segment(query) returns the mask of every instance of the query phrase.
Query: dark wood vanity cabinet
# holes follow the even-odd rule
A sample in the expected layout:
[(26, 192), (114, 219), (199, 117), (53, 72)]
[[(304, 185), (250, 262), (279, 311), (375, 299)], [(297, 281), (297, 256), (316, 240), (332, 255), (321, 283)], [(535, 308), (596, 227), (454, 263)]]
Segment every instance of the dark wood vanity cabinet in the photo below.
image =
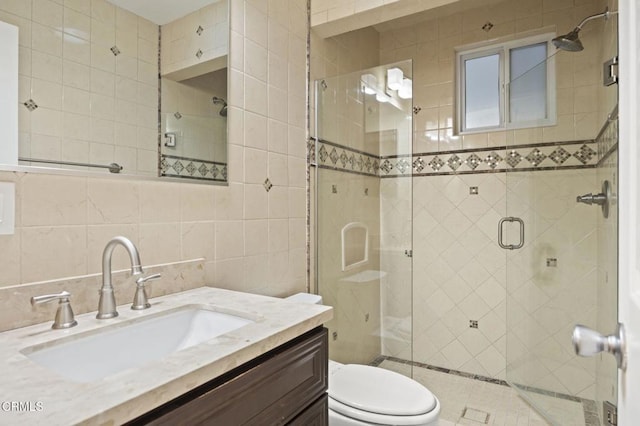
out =
[(319, 327), (266, 353), (251, 361), (131, 421), (128, 425), (217, 425), (224, 426), (247, 425), (290, 425), (303, 426), (328, 424), (327, 386), (328, 348), (327, 330)]

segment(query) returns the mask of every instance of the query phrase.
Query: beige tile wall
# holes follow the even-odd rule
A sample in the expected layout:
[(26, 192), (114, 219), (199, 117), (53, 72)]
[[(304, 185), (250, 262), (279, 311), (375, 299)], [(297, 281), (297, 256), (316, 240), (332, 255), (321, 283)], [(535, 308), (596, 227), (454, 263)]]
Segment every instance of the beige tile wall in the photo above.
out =
[[(543, 28), (551, 28), (562, 34), (574, 28), (585, 16), (602, 12), (604, 8), (600, 0), (557, 2), (544, 2), (540, 0), (509, 0), (489, 3), (488, 7), (469, 7), (457, 13), (454, 6), (437, 9), (430, 13), (421, 13), (419, 22), (412, 22), (406, 19), (380, 25), (380, 63), (385, 64), (407, 59), (414, 59), (414, 105), (423, 108), (414, 120), (414, 153), (533, 143), (572, 140), (593, 139), (599, 130), (598, 117), (598, 93), (600, 82), (599, 46), (602, 21), (590, 22), (579, 35), (586, 48), (581, 52), (560, 52), (556, 54), (557, 122), (555, 126), (484, 133), (457, 136), (454, 127), (455, 108), (454, 83), (455, 47)], [(495, 25), (488, 33), (480, 29), (487, 21)]]
[[(32, 1), (7, 1), (0, 3), (0, 20), (19, 26), (19, 103), (33, 99), (39, 108), (31, 112), (19, 104), (19, 156), (105, 164), (117, 161), (128, 171), (140, 174), (156, 175), (157, 154), (158, 28), (153, 23), (102, 0), (64, 2), (49, 0)], [(116, 45), (120, 53), (116, 56), (111, 50)]]
[(311, 24), (322, 37), (329, 37), (370, 26), (392, 19), (420, 12), (424, 10), (434, 8), (459, 1), (457, 0), (431, 0), (427, 1), (415, 0), (313, 0), (311, 4)]
[[(0, 180), (17, 182), (17, 208), (16, 233), (11, 236), (0, 236), (0, 251), (7, 254), (2, 261), (0, 284), (4, 286), (99, 272), (102, 248), (109, 237), (122, 234), (131, 238), (138, 244), (144, 264), (178, 261), (182, 259), (205, 257), (207, 283), (215, 286), (272, 295), (286, 295), (306, 289), (306, 98), (305, 74), (306, 64), (306, 0), (264, 1), (232, 1), (231, 20), (231, 74), (229, 120), (230, 186), (213, 186), (120, 178), (1, 172)], [(260, 46), (274, 64), (265, 81), (245, 72), (245, 46), (253, 43)], [(126, 262), (118, 251), (113, 263), (122, 268)], [(262, 183), (269, 177), (273, 186), (268, 193)]]
[[(167, 24), (162, 27), (161, 49), (162, 55), (162, 75), (168, 74), (223, 57), (228, 54), (229, 29), (228, 22), (228, 2), (224, 0), (218, 0), (216, 2)], [(196, 31), (200, 26), (201, 32)], [(202, 53), (197, 55), (198, 50)]]

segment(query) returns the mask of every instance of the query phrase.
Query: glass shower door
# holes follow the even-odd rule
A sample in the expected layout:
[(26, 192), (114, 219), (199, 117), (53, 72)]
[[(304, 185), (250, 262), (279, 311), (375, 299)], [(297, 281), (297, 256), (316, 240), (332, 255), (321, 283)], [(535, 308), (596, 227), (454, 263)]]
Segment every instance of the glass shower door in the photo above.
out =
[(317, 133), (316, 137), (316, 242), (317, 288), (325, 303), (334, 307), (334, 319), (326, 324), (330, 333), (329, 355), (331, 359), (342, 363), (383, 364), (391, 357), (410, 361), (412, 334), (411, 275), (411, 193), (412, 103), (386, 88), (386, 71), (391, 68), (401, 69), (405, 78), (411, 78), (411, 60), (320, 80), (316, 82)]
[[(616, 367), (612, 356), (585, 358), (576, 356), (571, 340), (574, 327), (579, 323), (607, 334), (614, 332), (617, 321), (617, 209), (612, 204), (606, 216), (600, 206), (576, 203), (577, 196), (599, 193), (605, 181), (617, 193), (617, 86), (603, 87), (599, 73), (601, 55), (609, 48), (613, 55), (617, 50), (616, 36), (606, 37), (603, 51), (598, 49), (601, 33), (584, 36), (585, 52), (573, 53), (557, 51), (553, 54), (559, 77), (571, 70), (573, 81), (580, 80), (582, 87), (563, 87), (567, 83), (558, 81), (558, 122), (556, 126), (515, 131), (505, 151), (505, 160), (510, 166), (506, 174), (506, 220), (501, 225), (503, 243), (507, 248), (506, 288), (507, 300), (507, 381), (552, 424), (601, 424), (603, 412), (617, 402)], [(526, 92), (528, 77), (533, 73), (526, 73), (511, 82), (508, 93)], [(604, 33), (615, 34), (615, 22), (605, 22)], [(532, 69), (546, 67), (545, 61)], [(580, 104), (585, 98), (594, 101)], [(563, 96), (571, 100), (570, 108)]]

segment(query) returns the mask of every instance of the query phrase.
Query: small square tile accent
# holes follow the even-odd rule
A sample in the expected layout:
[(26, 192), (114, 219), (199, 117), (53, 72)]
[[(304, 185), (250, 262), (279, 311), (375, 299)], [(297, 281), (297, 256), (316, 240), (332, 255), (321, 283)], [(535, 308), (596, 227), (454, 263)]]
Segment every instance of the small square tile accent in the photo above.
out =
[(388, 174), (389, 173), (390, 173), (393, 168), (393, 164), (387, 159), (386, 159), (381, 163), (380, 168), (381, 170)]
[(455, 154), (454, 154), (448, 159), (447, 164), (451, 169), (455, 171), (463, 164), (464, 164), (463, 160)]
[(189, 162), (186, 167), (186, 171), (187, 171), (189, 175), (193, 176), (197, 170), (197, 169), (193, 162)]
[(170, 166), (170, 165), (166, 158), (164, 158), (161, 160), (160, 167), (161, 165), (161, 170), (163, 173), (167, 172)]
[(564, 163), (567, 159), (571, 157), (571, 154), (561, 147), (556, 148), (550, 155), (549, 153), (549, 158), (557, 164), (560, 165)]
[(110, 49), (114, 56), (118, 56), (121, 52), (117, 46), (115, 45), (110, 48)]
[(329, 158), (335, 166), (339, 158), (339, 156), (336, 149), (334, 148), (332, 148), (331, 153), (330, 151)]
[(196, 30), (197, 35), (199, 35), (200, 36), (204, 30), (202, 26), (199, 25), (197, 29)]
[(489, 32), (494, 26), (491, 22), (487, 21), (481, 28), (486, 32)]
[(439, 171), (445, 164), (445, 162), (437, 156), (433, 158), (428, 164), (434, 171)]
[(475, 154), (471, 154), (465, 161), (465, 162), (468, 166), (470, 169), (474, 170), (481, 164), (482, 160)]
[(522, 157), (517, 151), (513, 150), (511, 150), (506, 156), (505, 162), (514, 169), (522, 160)]
[(413, 167), (416, 172), (420, 173), (425, 167), (425, 163), (422, 157), (418, 157), (413, 163)]
[(584, 164), (586, 164), (597, 154), (596, 151), (595, 151), (585, 144), (576, 152), (572, 155)]
[(23, 104), (29, 111), (33, 111), (38, 108), (38, 105), (31, 99), (30, 99), (23, 103)]
[(175, 112), (174, 115), (175, 118), (179, 120), (182, 118), (182, 114), (179, 112)]
[(200, 49), (199, 48), (195, 55), (199, 60), (202, 57), (203, 53), (204, 52)]
[(327, 158), (329, 155), (324, 145), (322, 145), (319, 150), (318, 153), (319, 159), (320, 157), (321, 162), (325, 162)]
[(345, 151), (342, 151), (339, 158), (343, 169), (344, 168), (345, 168), (348, 162), (348, 158), (349, 159)]
[(493, 152), (491, 152), (483, 161), (493, 169), (495, 169), (498, 164), (503, 160), (497, 153)]
[(179, 160), (175, 162), (172, 167), (175, 171), (176, 173), (180, 174), (184, 169), (184, 167), (181, 161), (180, 162)]
[(404, 159), (400, 159), (396, 164), (396, 169), (402, 174), (404, 174), (409, 168), (410, 170), (411, 165), (403, 158)]
[(273, 186), (273, 185), (270, 181), (268, 177), (264, 182), (263, 186), (268, 193)]
[(535, 167), (539, 166), (541, 162), (545, 160), (548, 157), (540, 151), (540, 150), (536, 148), (536, 149), (532, 150), (525, 158)]
[(478, 195), (479, 193), (479, 188), (476, 186), (471, 186), (469, 189), (469, 194), (472, 195)]

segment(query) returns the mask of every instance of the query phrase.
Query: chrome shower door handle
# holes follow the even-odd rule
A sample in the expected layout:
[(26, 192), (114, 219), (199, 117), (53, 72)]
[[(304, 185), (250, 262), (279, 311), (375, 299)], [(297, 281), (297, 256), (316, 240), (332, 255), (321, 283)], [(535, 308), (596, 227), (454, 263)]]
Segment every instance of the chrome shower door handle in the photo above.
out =
[[(499, 220), (498, 227), (498, 243), (501, 248), (509, 250), (521, 249), (524, 245), (525, 239), (525, 234), (524, 230), (525, 226), (523, 220), (517, 217), (505, 217)], [(507, 245), (503, 243), (503, 224), (506, 222), (517, 222), (519, 226), (519, 243), (516, 245), (511, 244)]]

